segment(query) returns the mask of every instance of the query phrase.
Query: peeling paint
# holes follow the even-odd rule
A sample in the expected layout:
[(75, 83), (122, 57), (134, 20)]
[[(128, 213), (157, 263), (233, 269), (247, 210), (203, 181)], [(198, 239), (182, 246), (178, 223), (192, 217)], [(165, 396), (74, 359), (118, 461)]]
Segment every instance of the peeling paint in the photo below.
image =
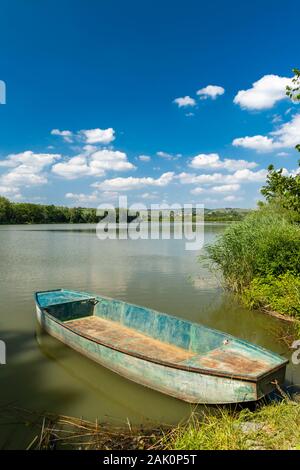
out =
[(257, 400), (274, 389), (271, 379), (282, 383), (287, 361), (278, 355), (226, 334), (167, 314), (103, 297), (69, 291), (59, 290), (36, 294), (38, 319), (43, 327), (51, 334), (69, 346), (119, 374), (140, 384), (192, 403), (232, 403)]

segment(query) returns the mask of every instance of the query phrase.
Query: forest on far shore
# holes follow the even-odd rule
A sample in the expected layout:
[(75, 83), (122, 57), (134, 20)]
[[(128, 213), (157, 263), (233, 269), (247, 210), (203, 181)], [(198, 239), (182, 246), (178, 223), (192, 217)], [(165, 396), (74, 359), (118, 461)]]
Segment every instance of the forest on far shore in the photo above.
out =
[[(97, 213), (97, 208), (70, 207), (17, 202), (10, 202), (7, 198), (0, 196), (0, 224), (41, 224), (64, 223), (96, 223), (102, 218)], [(243, 209), (223, 208), (225, 209), (205, 209), (204, 214), (205, 221), (217, 221), (221, 222), (242, 220), (249, 210)], [(116, 209), (116, 218), (118, 223), (119, 209)], [(136, 217), (128, 216), (128, 221), (132, 220)], [(149, 220), (151, 220), (151, 216), (149, 211)], [(173, 217), (171, 214), (171, 221)]]

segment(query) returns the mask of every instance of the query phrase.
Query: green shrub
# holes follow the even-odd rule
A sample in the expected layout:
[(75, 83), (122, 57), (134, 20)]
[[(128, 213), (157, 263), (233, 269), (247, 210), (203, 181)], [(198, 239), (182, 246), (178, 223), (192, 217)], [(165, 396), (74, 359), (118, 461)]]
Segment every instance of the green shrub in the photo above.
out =
[(249, 287), (245, 289), (242, 297), (246, 305), (251, 308), (264, 308), (285, 314), (300, 317), (300, 277), (297, 277), (290, 273), (287, 273), (277, 277), (270, 275), (265, 278), (254, 278), (251, 282)]
[(288, 272), (296, 276), (300, 274), (300, 228), (296, 224), (292, 224), (284, 215), (276, 213), (271, 207), (266, 207), (250, 214), (242, 221), (231, 226), (219, 237), (215, 243), (207, 247), (208, 257), (222, 272), (227, 285), (235, 291), (241, 292), (248, 287), (254, 278), (261, 277), (265, 278), (270, 275), (279, 276)]

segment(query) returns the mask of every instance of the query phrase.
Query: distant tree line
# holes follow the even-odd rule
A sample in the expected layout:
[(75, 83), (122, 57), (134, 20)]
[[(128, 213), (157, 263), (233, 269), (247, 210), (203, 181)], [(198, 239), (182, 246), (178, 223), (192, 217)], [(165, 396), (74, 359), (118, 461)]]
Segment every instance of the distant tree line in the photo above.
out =
[[(31, 203), (11, 202), (7, 198), (0, 196), (0, 224), (36, 224), (67, 223), (96, 223), (108, 213), (106, 212), (101, 216), (97, 215), (97, 210), (94, 208), (89, 208), (75, 207), (73, 208), (61, 206), (36, 204)], [(214, 210), (205, 210), (205, 221), (237, 221), (242, 220), (247, 212), (246, 210), (228, 209), (218, 209)], [(138, 213), (132, 217), (127, 214), (127, 221), (129, 222), (138, 216)], [(116, 212), (116, 222), (119, 222), (119, 210), (117, 207)], [(170, 220), (174, 221), (174, 214), (171, 212)], [(151, 220), (150, 212), (147, 220)], [(158, 219), (161, 220), (161, 213)]]
[(226, 209), (218, 209), (214, 210), (205, 211), (204, 216), (205, 221), (210, 222), (208, 221), (219, 222), (228, 222), (239, 221), (243, 220), (246, 215), (251, 211), (247, 210), (227, 209)]
[(77, 207), (73, 208), (58, 206), (27, 203), (21, 203), (11, 202), (7, 199), (0, 196), (0, 224), (38, 224), (43, 223), (47, 224), (56, 223), (95, 223), (99, 221), (99, 216), (96, 215), (96, 209), (91, 208), (91, 209)]
[[(0, 195), (0, 224), (40, 224), (63, 223), (97, 223), (109, 213), (107, 211), (103, 211), (103, 215), (97, 215), (97, 208), (88, 208), (76, 207), (72, 208), (63, 206), (47, 205), (28, 203), (11, 202), (6, 198)], [(116, 221), (118, 224), (119, 218), (119, 209), (116, 207)], [(129, 222), (137, 216), (129, 216), (127, 210), (127, 221)]]

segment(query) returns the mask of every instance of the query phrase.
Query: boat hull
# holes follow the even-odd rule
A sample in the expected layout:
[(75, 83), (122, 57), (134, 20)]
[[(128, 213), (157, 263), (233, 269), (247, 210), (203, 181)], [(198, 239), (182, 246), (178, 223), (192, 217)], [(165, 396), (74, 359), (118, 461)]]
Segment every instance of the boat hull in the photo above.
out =
[(80, 336), (68, 328), (64, 328), (62, 324), (37, 306), (37, 317), (40, 324), (48, 333), (68, 346), (105, 367), (122, 376), (139, 384), (190, 403), (221, 404), (255, 401), (269, 393), (274, 389), (274, 382), (282, 383), (284, 379), (285, 367), (277, 370), (256, 382), (227, 377), (222, 377), (185, 370), (178, 369), (132, 356), (98, 343), (84, 336)]

